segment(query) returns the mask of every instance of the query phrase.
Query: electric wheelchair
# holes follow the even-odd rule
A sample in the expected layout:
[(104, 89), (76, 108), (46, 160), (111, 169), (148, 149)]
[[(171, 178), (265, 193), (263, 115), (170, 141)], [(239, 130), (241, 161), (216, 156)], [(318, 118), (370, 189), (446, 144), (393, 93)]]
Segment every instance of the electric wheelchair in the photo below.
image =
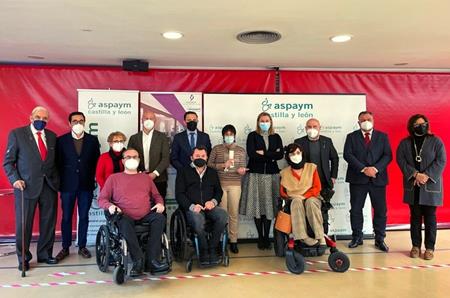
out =
[[(217, 265), (203, 265), (198, 261), (200, 252), (198, 238), (191, 227), (187, 223), (186, 215), (182, 209), (177, 208), (172, 215), (170, 221), (170, 247), (175, 261), (180, 262), (187, 261), (185, 267), (186, 272), (191, 272), (195, 260), (197, 260), (198, 266), (200, 268), (212, 267)], [(229, 266), (229, 256), (227, 247), (228, 237), (227, 227), (226, 225), (224, 231), (222, 234), (218, 253), (221, 257), (221, 264), (226, 267)], [(205, 226), (208, 241), (211, 234), (211, 223), (206, 219)]]
[[(113, 281), (117, 284), (123, 284), (130, 277), (130, 273), (133, 263), (131, 256), (127, 247), (127, 243), (124, 237), (122, 236), (118, 227), (118, 221), (122, 215), (122, 214), (116, 212), (111, 216), (108, 211), (105, 211), (105, 216), (108, 222), (100, 227), (96, 237), (96, 262), (100, 271), (107, 272), (110, 266), (114, 266), (113, 275)], [(137, 222), (135, 226), (135, 231), (141, 248), (144, 254), (144, 260), (147, 260), (146, 248), (150, 230), (150, 224), (147, 222)], [(165, 274), (171, 271), (172, 259), (170, 252), (168, 240), (166, 234), (163, 232), (161, 239), (162, 243), (160, 261), (167, 264), (169, 269), (163, 272), (158, 272), (158, 274)]]
[[(325, 234), (325, 238), (326, 246), (321, 245), (313, 246), (312, 247), (296, 243), (291, 235), (286, 234), (274, 228), (274, 246), (275, 254), (280, 257), (286, 257), (286, 266), (291, 273), (300, 274), (304, 272), (306, 265), (305, 257), (312, 257), (324, 255), (328, 247), (330, 251), (328, 259), (328, 264), (331, 270), (335, 272), (344, 272), (348, 270), (350, 266), (350, 260), (346, 254), (338, 250), (334, 239)], [(291, 200), (279, 198), (278, 201), (278, 210), (282, 210), (286, 213), (290, 214), (290, 208)], [(314, 238), (314, 234), (307, 220), (306, 221), (308, 226), (307, 230), (309, 236)], [(322, 214), (328, 210), (323, 208), (322, 208)], [(328, 225), (328, 222), (324, 219), (324, 225)], [(329, 218), (325, 215), (324, 218)]]

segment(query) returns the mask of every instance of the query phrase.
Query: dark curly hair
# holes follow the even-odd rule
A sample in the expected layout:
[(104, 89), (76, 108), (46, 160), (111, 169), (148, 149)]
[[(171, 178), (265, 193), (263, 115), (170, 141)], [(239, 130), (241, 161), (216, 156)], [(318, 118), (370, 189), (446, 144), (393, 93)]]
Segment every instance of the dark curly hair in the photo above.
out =
[[(414, 137), (414, 125), (417, 120), (421, 118), (429, 125), (429, 121), (427, 117), (425, 115), (421, 114), (415, 114), (410, 117), (407, 123), (407, 128), (408, 132), (411, 137)], [(430, 131), (430, 128), (428, 128), (428, 135), (432, 135)]]
[(294, 152), (298, 149), (302, 152), (303, 152), (303, 148), (298, 144), (296, 143), (292, 143), (284, 147), (284, 153), (285, 159), (288, 163), (290, 161), (289, 157), (289, 153), (290, 154)]

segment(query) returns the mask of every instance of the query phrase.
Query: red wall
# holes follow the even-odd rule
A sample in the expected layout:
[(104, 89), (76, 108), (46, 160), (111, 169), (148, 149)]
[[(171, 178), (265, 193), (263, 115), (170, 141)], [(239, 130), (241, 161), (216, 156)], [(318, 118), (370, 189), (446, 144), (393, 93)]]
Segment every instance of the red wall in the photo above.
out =
[[(42, 105), (50, 109), (49, 128), (60, 134), (68, 130), (66, 116), (77, 107), (77, 89), (118, 89), (152, 91), (186, 91), (240, 93), (274, 93), (275, 73), (271, 71), (223, 70), (152, 70), (147, 73), (135, 73), (123, 71), (119, 68), (93, 67), (0, 65), (0, 101), (2, 105), (2, 117), (0, 117), (0, 159), (2, 163), (6, 145), (8, 132), (13, 128), (28, 124), (28, 117), (32, 108), (37, 105)], [(448, 149), (449, 141), (445, 137), (449, 135), (450, 123), (445, 120), (450, 111), (450, 74), (384, 73), (349, 72), (315, 72), (281, 71), (281, 91), (287, 93), (367, 93), (367, 108), (375, 113), (376, 127), (388, 133), (394, 152), (400, 140), (406, 133), (406, 120), (411, 114), (419, 112), (429, 116), (433, 132), (442, 137)], [(392, 163), (389, 169), (391, 183), (388, 189), (389, 223), (408, 223), (408, 210), (401, 202), (401, 176), (396, 164)], [(0, 197), (0, 235), (14, 234), (14, 208), (12, 197)], [(438, 218), (439, 222), (450, 222), (450, 205), (447, 201), (445, 207), (439, 209)], [(2, 170), (0, 170), (0, 189), (11, 188)], [(445, 178), (445, 188), (449, 187), (449, 179)]]

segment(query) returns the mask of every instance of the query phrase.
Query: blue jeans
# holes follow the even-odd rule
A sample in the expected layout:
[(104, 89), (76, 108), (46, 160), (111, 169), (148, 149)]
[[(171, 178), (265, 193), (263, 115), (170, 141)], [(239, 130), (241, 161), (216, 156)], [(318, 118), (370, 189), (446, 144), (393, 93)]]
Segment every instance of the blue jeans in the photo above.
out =
[(89, 211), (93, 198), (93, 191), (78, 191), (74, 192), (61, 192), (62, 210), (62, 220), (61, 224), (62, 238), (62, 248), (67, 249), (71, 246), (72, 240), (72, 222), (73, 214), (75, 203), (77, 200), (78, 214), (79, 218), (78, 231), (78, 244), (79, 248), (83, 248), (86, 246), (87, 238), (87, 233), (89, 222)]

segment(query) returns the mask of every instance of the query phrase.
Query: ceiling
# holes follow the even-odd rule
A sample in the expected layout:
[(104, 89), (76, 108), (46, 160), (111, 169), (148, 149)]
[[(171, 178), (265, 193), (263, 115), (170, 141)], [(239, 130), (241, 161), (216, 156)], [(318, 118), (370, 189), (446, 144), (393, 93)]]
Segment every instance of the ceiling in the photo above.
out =
[[(428, 69), (450, 71), (450, 0), (413, 1), (409, 0), (314, 0), (230, 0), (226, 1), (206, 0), (146, 0), (53, 0), (0, 0), (0, 61), (10, 63), (33, 63), (89, 65), (121, 65), (122, 59), (133, 58), (148, 60), (151, 67), (240, 68), (259, 68), (274, 67), (298, 69), (390, 69), (413, 70)], [(271, 44), (259, 45), (245, 44), (236, 40), (237, 33), (250, 30), (275, 30), (282, 34), (281, 40)], [(329, 37), (347, 32), (355, 37), (349, 42), (338, 44), (330, 42)], [(170, 30), (182, 31), (185, 37), (175, 41), (162, 38), (161, 33)], [(45, 59), (33, 59), (28, 56), (39, 56)], [(399, 63), (409, 63), (403, 66), (395, 66)]]

